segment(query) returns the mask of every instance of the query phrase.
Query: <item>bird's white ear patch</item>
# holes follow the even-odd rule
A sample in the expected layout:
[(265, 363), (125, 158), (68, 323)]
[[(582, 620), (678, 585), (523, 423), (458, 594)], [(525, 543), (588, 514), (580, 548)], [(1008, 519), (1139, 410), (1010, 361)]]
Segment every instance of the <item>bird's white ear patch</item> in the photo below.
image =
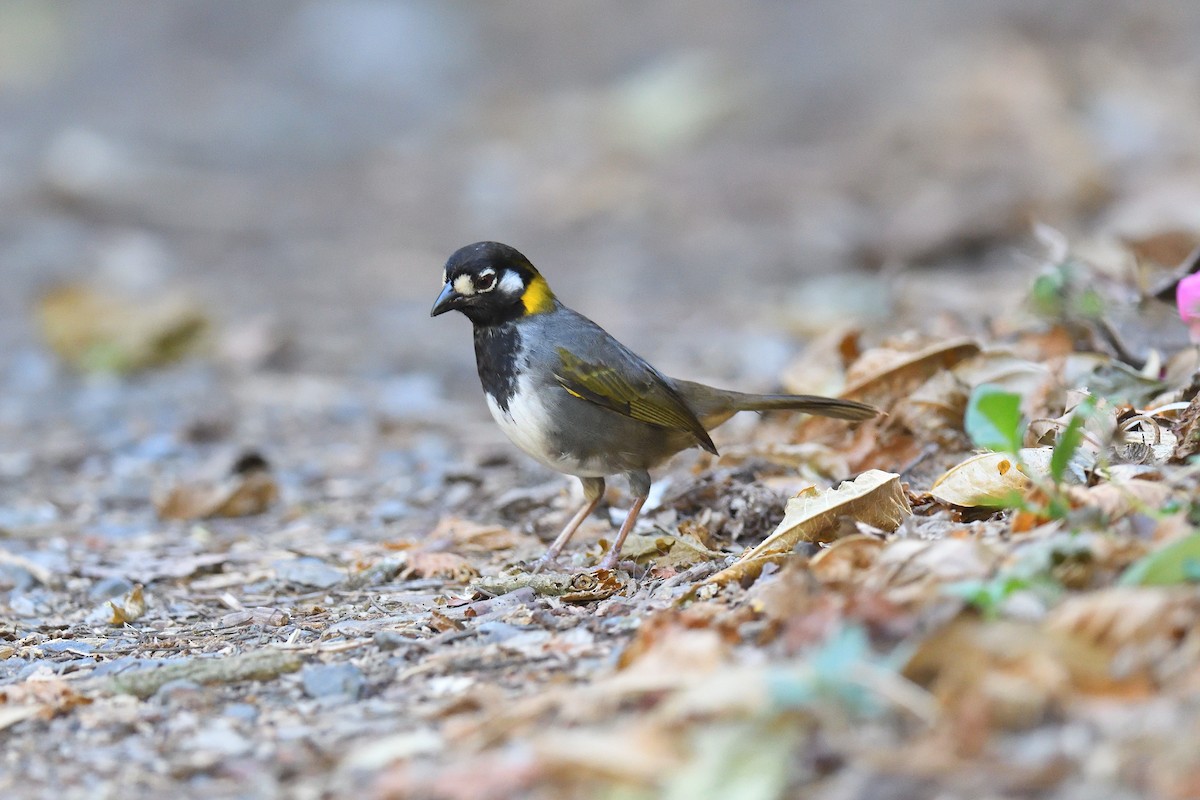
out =
[(525, 286), (521, 276), (515, 271), (510, 270), (505, 272), (498, 285), (502, 293), (508, 295), (519, 296), (524, 292)]
[(464, 296), (470, 296), (475, 294), (475, 286), (470, 276), (466, 274), (462, 274), (455, 278), (453, 283), (454, 291), (458, 294)]

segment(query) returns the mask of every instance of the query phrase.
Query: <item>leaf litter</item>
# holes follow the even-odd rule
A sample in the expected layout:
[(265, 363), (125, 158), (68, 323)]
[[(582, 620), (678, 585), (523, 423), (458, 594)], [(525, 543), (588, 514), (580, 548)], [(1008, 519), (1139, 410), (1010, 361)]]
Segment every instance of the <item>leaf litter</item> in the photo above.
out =
[[(225, 776), (263, 726), (321, 740), (321, 781), (334, 792), (356, 787), (382, 797), (557, 796), (621, 791), (632, 797), (829, 795), (850, 771), (954, 784), (993, 774), (1012, 795), (1069, 785), (1088, 762), (1062, 738), (1082, 724), (1118, 758), (1141, 758), (1183, 787), (1200, 763), (1175, 748), (1149, 754), (1119, 732), (1122, 725), (1187, 726), (1200, 648), (1200, 549), (1197, 545), (1196, 382), (1160, 380), (1104, 351), (1076, 352), (1078, 300), (1062, 300), (1044, 317), (1016, 313), (1008, 332), (937, 342), (916, 334), (812, 355), (806, 363), (847, 356), (845, 394), (879, 403), (889, 414), (856, 426), (770, 415), (751, 425), (721, 458), (683, 457), (625, 549), (621, 571), (594, 571), (611, 529), (589, 519), (562, 571), (533, 574), (527, 569), (573, 504), (558, 488), (515, 500), (511, 462), (464, 450), (438, 487), (469, 486), (457, 505), (426, 502), (426, 511), (361, 510), (358, 488), (334, 483), (300, 503), (293, 470), (227, 444), (228, 425), (208, 445), (211, 464), (236, 462), (226, 477), (208, 481), (196, 463), (165, 493), (151, 461), (131, 524), (68, 547), (66, 559), (47, 557), (44, 526), (0, 559), (14, 582), (0, 634), (0, 731), (19, 746), (75, 717), (97, 727), (157, 719), (158, 708), (192, 710), (165, 735), (201, 748), (172, 767)], [(269, 751), (300, 759), (311, 747), (269, 737)], [(1048, 742), (1034, 761), (1019, 745), (1022, 735)], [(1165, 349), (1156, 358), (1163, 376), (1182, 355)], [(410, 444), (413, 428), (391, 425), (387, 434)]]
[[(229, 758), (263, 727), (321, 739), (323, 784), (338, 792), (355, 786), (383, 797), (549, 796), (620, 791), (632, 797), (828, 795), (849, 770), (953, 783), (992, 773), (1014, 794), (1069, 784), (1087, 760), (1062, 742), (1067, 730), (1106, 718), (1090, 735), (1120, 758), (1141, 758), (1183, 787), (1200, 763), (1173, 748), (1149, 755), (1120, 733), (1121, 723), (1186, 726), (1200, 652), (1200, 547), (1196, 546), (1195, 383), (1153, 380), (1109, 351), (1063, 352), (1078, 308), (1063, 300), (1045, 317), (1020, 316), (1006, 334), (936, 341), (908, 334), (869, 348), (838, 346), (832, 359), (848, 355), (845, 394), (881, 404), (890, 414), (858, 426), (765, 416), (719, 458), (683, 457), (626, 547), (620, 572), (592, 570), (612, 530), (589, 519), (564, 571), (532, 575), (527, 568), (572, 506), (559, 489), (515, 502), (511, 464), (466, 451), (440, 487), (470, 486), (459, 505), (430, 505), (427, 513), (364, 511), (353, 500), (363, 490), (330, 482), (318, 501), (297, 502), (294, 472), (250, 451), (230, 452), (227, 425), (207, 447), (234, 470), (212, 482), (196, 464), (167, 492), (150, 469), (131, 525), (68, 547), (66, 560), (46, 557), (44, 527), (0, 560), (16, 581), (0, 636), (0, 731), (19, 746), (75, 717), (98, 727), (156, 719), (159, 708), (192, 710), (165, 735), (201, 748), (173, 768), (231, 776)], [(1032, 767), (1015, 736), (1051, 742)], [(271, 752), (299, 759), (310, 746), (269, 738)], [(1161, 352), (1162, 375), (1179, 354)], [(387, 432), (410, 443), (411, 427)]]
[[(1116, 212), (1104, 235), (1075, 241), (1041, 225), (1033, 233), (1046, 247), (1022, 308), (973, 297), (934, 314), (935, 279), (917, 269), (905, 331), (858, 321), (830, 330), (776, 376), (791, 391), (833, 393), (878, 404), (888, 414), (859, 425), (774, 415), (737, 421), (718, 459), (690, 452), (667, 468), (616, 573), (592, 569), (613, 534), (605, 519), (586, 520), (559, 573), (527, 570), (576, 503), (563, 485), (487, 442), (457, 403), (421, 387), (290, 372), (278, 332), (260, 320), (213, 332), (214, 316), (178, 291), (137, 298), (85, 284), (64, 284), (39, 298), (34, 311), (48, 351), (83, 378), (78, 404), (9, 431), (0, 460), (0, 728), (7, 768), (31, 786), (50, 772), (95, 773), (162, 795), (177, 793), (396, 797), (897, 797), (1199, 797), (1200, 485), (1200, 382), (1196, 381), (1196, 231), (1173, 219), (1130, 225)], [(949, 81), (948, 92), (1002, 113), (977, 130), (940, 102), (849, 145), (855, 160), (884, 158), (854, 195), (870, 207), (900, 185), (877, 176), (946, 162), (927, 151), (949, 141), (956, 158), (903, 194), (903, 212), (852, 242), (868, 261), (909, 263), (972, 250), (1023, 228), (1031, 199), (997, 178), (1015, 173), (1024, 187), (1058, 176), (1032, 207), (1049, 211), (1105, 193), (1084, 136), (1046, 100), (1069, 94), (1035, 52), (1010, 44)], [(612, 96), (694, 95), (706, 73), (686, 59), (633, 78)], [(891, 137), (918, 151), (893, 159)], [(222, 477), (204, 466), (236, 464)]]

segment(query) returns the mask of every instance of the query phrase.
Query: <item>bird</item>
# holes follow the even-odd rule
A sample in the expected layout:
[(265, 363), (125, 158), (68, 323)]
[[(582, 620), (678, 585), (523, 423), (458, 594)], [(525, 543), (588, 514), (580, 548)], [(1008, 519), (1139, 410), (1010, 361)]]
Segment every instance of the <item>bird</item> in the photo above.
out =
[(808, 395), (742, 393), (666, 376), (591, 320), (563, 304), (528, 258), (512, 247), (492, 240), (462, 246), (446, 260), (441, 289), (431, 309), (431, 317), (458, 310), (472, 322), (477, 371), (491, 415), (514, 445), (548, 468), (580, 479), (585, 503), (570, 519), (532, 569), (534, 573), (554, 563), (582, 522), (595, 510), (604, 493), (607, 478), (624, 475), (634, 502), (598, 569), (616, 570), (621, 550), (648, 497), (652, 481), (650, 471), (680, 452), (695, 447), (718, 454), (709, 432), (740, 411), (789, 410), (854, 421), (875, 417), (877, 408), (857, 401)]

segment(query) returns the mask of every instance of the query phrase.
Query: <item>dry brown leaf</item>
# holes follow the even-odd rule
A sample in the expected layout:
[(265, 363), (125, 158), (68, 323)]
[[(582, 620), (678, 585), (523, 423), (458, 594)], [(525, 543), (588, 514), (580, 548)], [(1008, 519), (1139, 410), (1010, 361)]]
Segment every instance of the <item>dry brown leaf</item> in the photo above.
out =
[(703, 584), (695, 588), (682, 599), (687, 600), (695, 598), (699, 589), (704, 586), (722, 586), (735, 583), (746, 584), (755, 580), (760, 576), (764, 568), (770, 564), (782, 564), (799, 558), (796, 554), (784, 552), (768, 554), (751, 558), (740, 559), (733, 564), (706, 579)]
[(655, 685), (661, 685), (664, 679), (671, 684), (678, 683), (680, 672), (704, 673), (714, 671), (727, 660), (736, 639), (736, 634), (713, 624), (704, 606), (694, 606), (684, 611), (671, 611), (657, 613), (645, 620), (634, 637), (621, 653), (617, 664), (619, 672), (614, 678), (635, 679), (633, 683), (637, 684), (644, 679)]
[(657, 534), (633, 535), (628, 537), (622, 549), (622, 557), (640, 563), (653, 563), (658, 566), (669, 566), (677, 568), (685, 568), (699, 563), (726, 558), (726, 554), (708, 549), (690, 537), (673, 535), (665, 532)]
[(965, 411), (969, 397), (969, 389), (952, 371), (944, 370), (938, 372), (908, 396), (902, 399), (894, 410), (894, 415), (906, 428), (925, 440), (966, 439), (962, 429)]
[(1183, 461), (1200, 450), (1200, 393), (1191, 398), (1189, 404), (1180, 416), (1173, 431), (1176, 435), (1177, 442), (1173, 456), (1175, 461)]
[[(1179, 647), (1185, 636), (1195, 632), (1200, 621), (1200, 595), (1190, 588), (1134, 587), (1111, 587), (1106, 589), (1070, 597), (1051, 612), (1046, 621), (1047, 630), (1060, 634), (1073, 636), (1105, 653), (1113, 664), (1113, 679), (1134, 680), (1148, 677), (1147, 673), (1169, 666), (1168, 656)], [(1190, 671), (1194, 666), (1189, 663), (1174, 666)]]
[[(952, 726), (981, 724), (987, 729), (1023, 730), (1041, 723), (1052, 712), (1061, 708), (1073, 690), (1108, 683), (1108, 660), (1103, 653), (1076, 638), (1046, 631), (1036, 624), (1002, 620), (989, 622), (963, 615), (923, 641), (903, 671), (907, 678), (929, 689), (939, 700)], [(963, 742), (973, 746), (979, 742)]]
[(843, 373), (845, 364), (857, 358), (858, 338), (862, 332), (858, 329), (847, 325), (827, 331), (811, 340), (800, 355), (787, 365), (780, 376), (781, 385), (790, 393), (832, 395), (840, 391), (845, 381)]
[(1068, 491), (1068, 496), (1073, 506), (1098, 509), (1107, 520), (1112, 521), (1137, 512), (1156, 513), (1164, 507), (1174, 492), (1171, 486), (1162, 482), (1139, 479), (1131, 479), (1126, 481), (1104, 483), (1089, 487), (1071, 487)]
[(835, 537), (844, 518), (886, 531), (894, 531), (911, 512), (906, 495), (896, 474), (870, 469), (852, 481), (846, 481), (834, 489), (820, 490), (810, 487), (788, 501), (784, 518), (773, 533), (759, 545), (742, 553), (735, 563), (707, 579), (703, 586), (716, 586), (756, 579), (766, 564), (777, 563), (790, 557), (790, 551), (801, 541), (826, 542)]
[(974, 455), (954, 466), (936, 480), (930, 490), (930, 494), (941, 503), (966, 508), (983, 507), (1004, 507), (1010, 505), (1014, 496), (1023, 496), (1030, 485), (1030, 480), (1008, 453), (986, 452)]
[(591, 729), (557, 729), (539, 734), (530, 743), (535, 755), (546, 769), (575, 781), (584, 776), (602, 777), (627, 782), (650, 784), (677, 769), (682, 759), (672, 740), (657, 724), (642, 722), (614, 730), (602, 731)]
[(456, 583), (467, 583), (480, 575), (479, 571), (464, 557), (455, 553), (416, 551), (408, 554), (405, 565), (397, 576), (401, 581), (413, 578), (436, 578), (443, 579)]
[(109, 624), (115, 626), (120, 626), (137, 620), (145, 614), (147, 607), (142, 585), (137, 584), (119, 600), (109, 600), (108, 604), (111, 609)]
[(494, 553), (539, 544), (539, 540), (535, 537), (520, 533), (499, 525), (480, 523), (453, 516), (442, 517), (426, 538), (428, 542), (447, 542), (450, 550), (462, 553)]
[(1010, 352), (998, 349), (980, 353), (955, 365), (951, 370), (958, 380), (971, 389), (983, 384), (995, 385), (1024, 396), (1030, 395), (1040, 388), (1052, 374), (1046, 365), (1030, 361)]
[(1016, 335), (1016, 341), (1013, 346), (1013, 351), (1016, 355), (1038, 361), (1049, 361), (1062, 358), (1074, 351), (1074, 341), (1072, 335), (1063, 325), (1053, 324), (1045, 328), (1020, 330)]
[(196, 351), (209, 327), (208, 318), (189, 301), (175, 295), (138, 300), (104, 294), (89, 287), (77, 284), (67, 284), (52, 289), (39, 300), (37, 311), (43, 336), (56, 354), (72, 367), (83, 371), (130, 372), (165, 365), (179, 360)]
[(1170, 228), (1146, 233), (1140, 236), (1124, 237), (1124, 243), (1139, 260), (1147, 260), (1165, 267), (1173, 267), (1184, 261), (1200, 244), (1200, 237), (1195, 230), (1176, 228)]
[(900, 606), (927, 602), (932, 598), (940, 596), (944, 586), (952, 582), (983, 579), (992, 574), (1002, 555), (974, 537), (957, 537), (952, 534), (945, 538), (928, 541), (912, 538), (898, 538), (889, 542), (876, 561), (873, 571), (888, 600)]
[[(851, 383), (842, 393), (841, 397), (877, 404), (891, 402), (910, 393), (940, 370), (947, 369), (980, 351), (979, 345), (971, 340), (962, 339), (935, 345), (914, 353), (889, 351), (889, 355), (865, 374), (863, 369), (856, 365), (851, 374), (863, 375)], [(873, 360), (872, 352), (868, 351), (860, 361)]]
[[(156, 499), (156, 506), (160, 519), (188, 520), (250, 516), (263, 513), (279, 500), (278, 485), (261, 457), (242, 456), (232, 475), (218, 483), (196, 483), (179, 485), (171, 489), (166, 495)], [(239, 469), (242, 462), (250, 462), (249, 468)]]
[(879, 538), (863, 534), (843, 537), (812, 557), (809, 562), (810, 571), (819, 580), (826, 584), (850, 582), (859, 577), (874, 564), (886, 544)]
[(93, 703), (92, 699), (78, 692), (73, 686), (58, 678), (46, 678), (34, 677), (21, 682), (0, 687), (0, 731), (25, 720), (36, 717), (48, 719), (67, 712), (79, 706)]
[(788, 501), (783, 519), (772, 534), (758, 546), (742, 554), (738, 560), (746, 560), (773, 553), (790, 551), (799, 541), (826, 542), (829, 534), (838, 530), (840, 518), (844, 517), (886, 531), (894, 531), (911, 512), (907, 497), (901, 485), (899, 475), (878, 470), (869, 470), (851, 481), (845, 481), (835, 488), (825, 490), (807, 489)]

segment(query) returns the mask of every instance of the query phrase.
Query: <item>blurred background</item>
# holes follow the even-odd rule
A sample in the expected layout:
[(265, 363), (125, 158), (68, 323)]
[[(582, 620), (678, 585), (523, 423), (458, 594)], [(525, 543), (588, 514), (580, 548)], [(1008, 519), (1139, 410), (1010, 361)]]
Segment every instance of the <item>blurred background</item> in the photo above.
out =
[(522, 249), (545, 272), (559, 295), (671, 372), (754, 385), (769, 385), (807, 337), (853, 319), (888, 333), (942, 309), (968, 317), (1025, 288), (1039, 250), (1030, 237), (1030, 221), (1043, 221), (1075, 237), (1149, 238), (1167, 232), (1184, 252), (1200, 230), (1200, 6), (1188, 0), (929, 0), (899, 4), (836, 0), (797, 2), (388, 2), (377, 0), (248, 3), (2, 0), (0, 9), (0, 359), (9, 391), (57, 380), (32, 323), (38, 296), (54, 283), (85, 281), (138, 297), (186, 291), (218, 331), (241, 333), (249, 361), (286, 340), (288, 369), (335, 375), (424, 374), (433, 393), (474, 388), (467, 322), (427, 317), (446, 255), (471, 240), (498, 239)]

